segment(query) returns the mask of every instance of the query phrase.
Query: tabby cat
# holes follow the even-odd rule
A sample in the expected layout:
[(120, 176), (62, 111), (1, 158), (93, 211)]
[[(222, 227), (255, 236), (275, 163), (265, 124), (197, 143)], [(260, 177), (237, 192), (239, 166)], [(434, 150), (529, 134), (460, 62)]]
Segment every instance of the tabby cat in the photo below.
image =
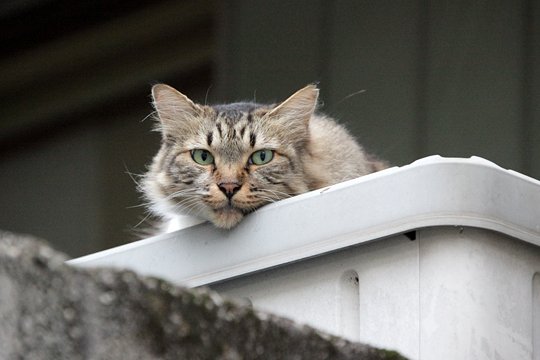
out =
[(248, 214), (266, 204), (377, 171), (385, 168), (386, 164), (368, 155), (346, 130), (328, 117), (316, 112), (319, 90), (315, 85), (309, 85), (298, 91), (280, 104), (268, 105), (246, 102), (210, 106), (197, 104), (184, 95), (168, 85), (158, 84), (152, 88), (153, 103), (162, 137), (162, 145), (142, 183), (142, 190), (151, 205), (151, 211), (171, 223), (187, 215), (211, 221), (217, 227), (228, 229), (236, 225)]

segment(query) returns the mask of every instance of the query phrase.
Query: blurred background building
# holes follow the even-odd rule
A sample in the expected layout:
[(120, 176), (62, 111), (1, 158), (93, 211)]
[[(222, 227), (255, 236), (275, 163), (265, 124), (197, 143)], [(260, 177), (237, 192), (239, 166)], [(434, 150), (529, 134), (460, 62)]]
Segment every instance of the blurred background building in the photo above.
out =
[(0, 3), (0, 109), (0, 229), (39, 235), (74, 257), (132, 241), (144, 211), (129, 173), (141, 174), (159, 147), (159, 134), (151, 132), (149, 87), (156, 82), (167, 82), (197, 101), (213, 103), (255, 99), (260, 102), (280, 101), (308, 83), (320, 82), (323, 110), (346, 124), (369, 150), (399, 166), (431, 154), (465, 157), (476, 155), (540, 179), (540, 3), (534, 0), (468, 1), (417, 0), (407, 1), (304, 0), (290, 1), (237, 0), (223, 1), (179, 1), (136, 0), (124, 1), (13, 0)]

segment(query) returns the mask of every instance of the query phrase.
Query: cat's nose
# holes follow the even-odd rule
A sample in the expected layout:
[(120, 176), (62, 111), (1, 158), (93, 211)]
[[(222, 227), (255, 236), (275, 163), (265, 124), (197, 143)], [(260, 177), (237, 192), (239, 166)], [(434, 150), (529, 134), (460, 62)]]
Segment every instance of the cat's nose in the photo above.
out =
[(236, 182), (223, 182), (218, 184), (219, 189), (226, 195), (228, 199), (231, 199), (241, 187), (241, 184), (240, 184)]

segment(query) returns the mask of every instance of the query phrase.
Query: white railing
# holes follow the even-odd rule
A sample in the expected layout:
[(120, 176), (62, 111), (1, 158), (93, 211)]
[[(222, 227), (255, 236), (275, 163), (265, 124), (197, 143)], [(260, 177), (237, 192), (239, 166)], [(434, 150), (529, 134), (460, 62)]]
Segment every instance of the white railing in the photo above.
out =
[(142, 274), (160, 277), (180, 285), (191, 286), (207, 285), (230, 296), (247, 299), (259, 308), (281, 314), (336, 334), (380, 346), (394, 348), (413, 358), (435, 359), (495, 358), (495, 353), (503, 358), (540, 360), (540, 182), (515, 172), (503, 169), (481, 158), (449, 159), (433, 156), (399, 168), (394, 168), (268, 205), (248, 217), (235, 229), (226, 231), (202, 224), (72, 260), (70, 264), (82, 267), (113, 267), (130, 269)]

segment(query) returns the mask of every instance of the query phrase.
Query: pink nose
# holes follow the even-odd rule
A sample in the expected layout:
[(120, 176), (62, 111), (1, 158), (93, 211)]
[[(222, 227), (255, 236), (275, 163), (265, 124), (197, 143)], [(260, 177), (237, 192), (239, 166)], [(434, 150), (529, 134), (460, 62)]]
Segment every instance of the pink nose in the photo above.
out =
[(236, 182), (224, 182), (222, 183), (218, 183), (218, 186), (221, 191), (230, 199), (231, 199), (237, 191), (241, 188), (241, 184), (240, 184)]

